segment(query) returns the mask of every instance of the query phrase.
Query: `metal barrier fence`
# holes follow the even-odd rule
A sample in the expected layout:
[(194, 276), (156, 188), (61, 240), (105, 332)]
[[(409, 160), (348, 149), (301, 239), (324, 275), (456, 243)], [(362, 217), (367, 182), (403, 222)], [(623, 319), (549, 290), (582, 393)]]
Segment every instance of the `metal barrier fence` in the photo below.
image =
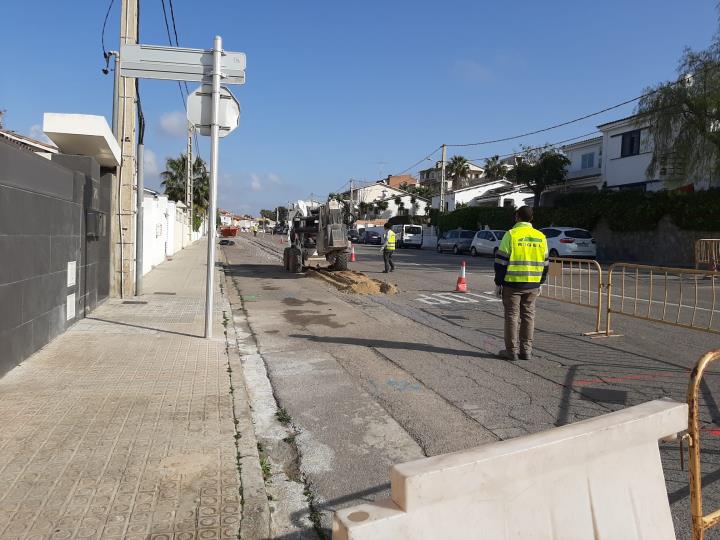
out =
[(602, 295), (603, 285), (602, 269), (596, 260), (590, 260), (567, 258), (550, 258), (550, 265), (546, 282), (541, 289), (541, 296), (564, 302), (596, 309), (596, 327), (594, 332), (588, 332), (583, 335), (592, 335), (601, 334)]
[(693, 537), (693, 540), (704, 540), (706, 530), (720, 523), (720, 509), (703, 516), (702, 495), (702, 486), (700, 456), (700, 441), (701, 432), (699, 414), (699, 392), (704, 372), (711, 363), (720, 360), (720, 348), (707, 353), (700, 358), (691, 374), (687, 395), (688, 403), (688, 433), (682, 438), (688, 440), (690, 488), (690, 497)]
[(701, 265), (706, 265), (709, 270), (717, 272), (720, 267), (720, 239), (698, 239), (695, 243), (695, 265), (696, 269), (700, 269)]
[(611, 328), (611, 317), (613, 313), (676, 326), (720, 334), (720, 310), (718, 306), (718, 289), (720, 285), (720, 272), (714, 272), (623, 263), (615, 263), (609, 267), (606, 290), (606, 325), (603, 337), (615, 335)]

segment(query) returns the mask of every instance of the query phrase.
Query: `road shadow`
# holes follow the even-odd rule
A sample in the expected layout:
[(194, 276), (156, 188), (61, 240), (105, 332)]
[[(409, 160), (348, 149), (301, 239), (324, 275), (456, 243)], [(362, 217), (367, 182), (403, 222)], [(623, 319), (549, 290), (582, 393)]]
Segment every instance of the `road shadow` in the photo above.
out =
[(303, 279), (307, 276), (304, 273), (298, 274), (291, 273), (283, 269), (281, 265), (263, 264), (228, 264), (224, 264), (224, 270), (227, 276), (234, 277), (240, 277), (253, 279), (257, 279), (261, 278), (266, 279)]
[(161, 333), (197, 338), (203, 338), (203, 334), (194, 334), (163, 329), (149, 326), (138, 325), (129, 323), (95, 317), (85, 317), (89, 320), (101, 322), (128, 327), (139, 329), (155, 331)]
[(350, 345), (365, 347), (405, 350), (411, 350), (436, 354), (441, 354), (457, 356), (467, 356), (479, 358), (494, 358), (494, 356), (489, 354), (476, 351), (454, 349), (419, 343), (395, 341), (369, 339), (349, 337), (329, 337), (299, 334), (289, 334), (290, 338), (305, 339), (313, 342), (320, 343)]

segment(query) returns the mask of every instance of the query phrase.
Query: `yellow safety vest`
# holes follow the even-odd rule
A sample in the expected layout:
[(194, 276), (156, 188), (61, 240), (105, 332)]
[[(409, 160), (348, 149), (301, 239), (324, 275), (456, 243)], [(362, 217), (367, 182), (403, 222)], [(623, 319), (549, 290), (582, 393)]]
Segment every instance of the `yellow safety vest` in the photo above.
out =
[(386, 234), (387, 236), (386, 247), (385, 245), (385, 250), (389, 251), (393, 251), (395, 250), (396, 240), (396, 234), (390, 229), (389, 228)]
[(508, 283), (540, 283), (542, 278), (545, 267), (548, 263), (548, 252), (546, 236), (526, 222), (519, 222), (505, 234), (498, 249), (495, 262), (504, 265), (508, 265), (504, 280)]

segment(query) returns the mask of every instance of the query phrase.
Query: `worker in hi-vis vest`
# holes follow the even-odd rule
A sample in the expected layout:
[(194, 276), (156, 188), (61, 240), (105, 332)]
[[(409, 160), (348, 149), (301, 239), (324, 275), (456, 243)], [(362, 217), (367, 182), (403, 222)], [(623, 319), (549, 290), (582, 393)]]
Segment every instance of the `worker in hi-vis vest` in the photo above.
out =
[(396, 245), (396, 234), (391, 228), (390, 222), (387, 222), (383, 225), (386, 231), (383, 237), (384, 242), (381, 247), (383, 255), (385, 269), (384, 269), (383, 273), (393, 272), (395, 268), (392, 258)]
[(504, 328), (505, 349), (498, 353), (499, 357), (513, 361), (520, 359), (530, 360), (532, 356), (535, 310), (535, 302), (540, 292), (540, 288), (547, 276), (549, 265), (547, 241), (545, 235), (532, 226), (533, 210), (528, 206), (523, 206), (516, 211), (516, 225), (503, 236), (496, 254), (494, 266), (497, 291), (503, 302), (505, 323)]

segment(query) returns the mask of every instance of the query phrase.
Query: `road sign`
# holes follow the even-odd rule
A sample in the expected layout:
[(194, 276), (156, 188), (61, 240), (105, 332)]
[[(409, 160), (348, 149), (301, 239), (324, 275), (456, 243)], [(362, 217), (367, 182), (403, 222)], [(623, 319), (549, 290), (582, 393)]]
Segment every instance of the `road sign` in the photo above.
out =
[[(211, 136), (212, 108), (212, 86), (208, 84), (199, 87), (188, 96), (187, 103), (187, 118), (197, 129), (200, 134), (206, 136)], [(218, 115), (219, 137), (224, 137), (234, 130), (239, 125), (240, 111), (240, 104), (227, 87), (221, 87)]]
[[(120, 59), (121, 75), (125, 77), (187, 81), (199, 81), (211, 83), (213, 67), (213, 50), (208, 50), (161, 46), (134, 44), (121, 46)], [(221, 59), (221, 68), (223, 84), (245, 84), (246, 57), (244, 53), (223, 51)]]

